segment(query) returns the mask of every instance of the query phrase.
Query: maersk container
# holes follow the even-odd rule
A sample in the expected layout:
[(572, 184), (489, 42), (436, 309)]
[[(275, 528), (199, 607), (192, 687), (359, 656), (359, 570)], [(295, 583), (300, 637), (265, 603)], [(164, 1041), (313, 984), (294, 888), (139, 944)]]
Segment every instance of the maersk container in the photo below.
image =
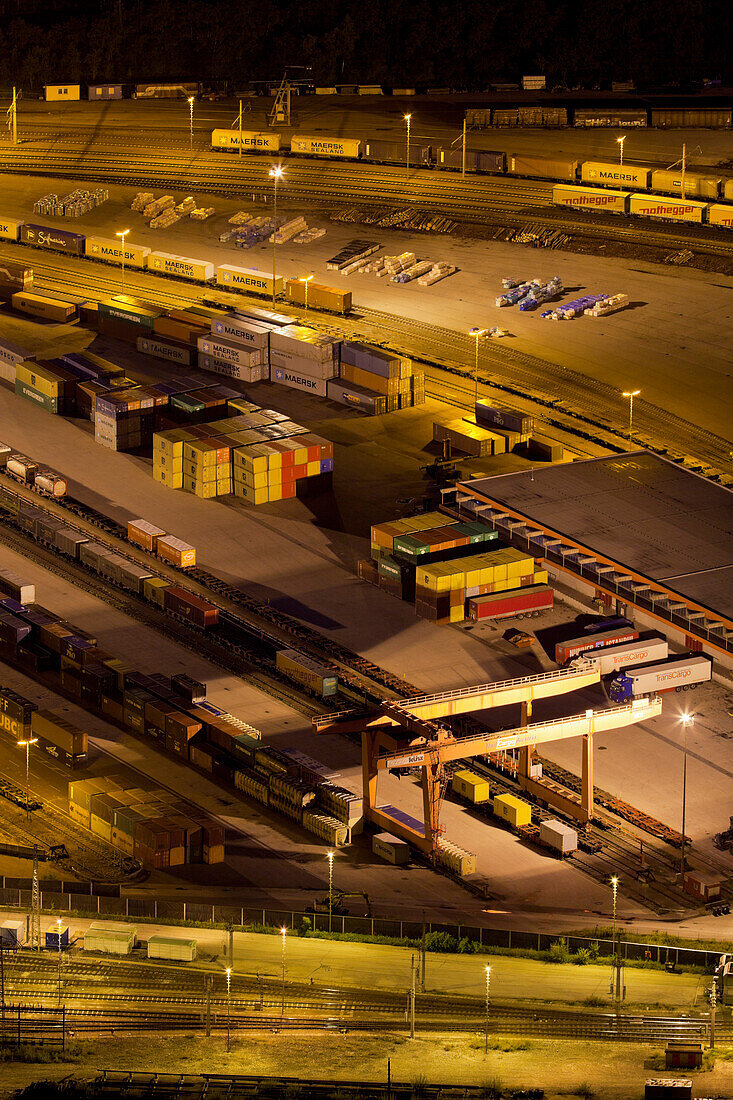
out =
[(277, 152), (280, 148), (280, 134), (265, 133), (240, 130), (236, 129), (214, 129), (211, 136), (211, 149), (238, 151), (240, 147), (246, 152)]
[[(273, 289), (273, 275), (253, 269), (247, 269), (229, 265), (221, 265), (216, 267), (216, 281), (218, 285), (231, 289), (238, 289), (248, 293), (255, 293), (263, 295), (272, 295)], [(274, 283), (276, 296), (282, 294), (284, 282), (282, 276), (276, 276)]]
[[(712, 204), (708, 207), (707, 220), (709, 225), (729, 229), (733, 229), (733, 206), (717, 203), (719, 204)], [(733, 199), (733, 194), (730, 195), (731, 199)]]
[(9, 219), (4, 217), (0, 217), (0, 238), (16, 241), (18, 240), (20, 229), (23, 223), (19, 220)]
[[(709, 176), (694, 172), (686, 172), (684, 178), (684, 191), (685, 197), (693, 196), (698, 198), (717, 200), (720, 196), (722, 185), (722, 178)], [(652, 190), (682, 196), (683, 179), (681, 171), (656, 170), (651, 173), (651, 184)]]
[(326, 397), (328, 393), (327, 389), (330, 379), (326, 378), (318, 378), (294, 369), (272, 366), (270, 370), (270, 381), (294, 389), (321, 397)]
[(592, 662), (598, 670), (602, 677), (623, 668), (636, 666), (663, 660), (668, 656), (668, 642), (660, 637), (647, 641), (638, 641), (600, 649), (595, 652), (588, 652), (583, 654), (584, 659)]
[(121, 264), (124, 255), (125, 266), (140, 268), (144, 269), (147, 265), (147, 260), (151, 251), (149, 247), (137, 245), (125, 242), (124, 248), (120, 241), (99, 237), (92, 237), (86, 236), (85, 254), (90, 257), (112, 263)]
[(76, 255), (84, 255), (85, 235), (56, 228), (30, 223), (22, 223), (20, 227), (20, 239), (23, 243), (42, 248), (64, 252)]
[(360, 155), (362, 142), (358, 139), (338, 138), (326, 138), (318, 136), (298, 135), (293, 135), (291, 139), (291, 153), (296, 154), (334, 158), (358, 159)]
[(241, 342), (220, 337), (208, 335), (199, 337), (197, 341), (198, 351), (204, 355), (210, 356), (225, 362), (248, 368), (262, 364), (262, 353), (260, 349), (249, 346), (243, 346)]
[(577, 176), (578, 160), (569, 161), (552, 158), (511, 154), (507, 154), (507, 173), (532, 178), (560, 179), (575, 180)]
[(263, 350), (269, 348), (269, 339), (272, 326), (243, 319), (235, 316), (211, 319), (211, 333), (213, 338), (221, 338), (246, 345), (252, 348)]
[(136, 342), (137, 350), (144, 354), (178, 364), (182, 366), (197, 366), (197, 352), (191, 348), (172, 341), (140, 336)]
[(162, 252), (153, 251), (148, 255), (148, 269), (170, 275), (198, 282), (208, 282), (213, 280), (215, 276), (215, 269), (213, 263)]
[(682, 658), (673, 658), (655, 665), (649, 665), (638, 668), (626, 668), (612, 680), (609, 689), (609, 696), (612, 701), (618, 703), (650, 693), (659, 694), (674, 691), (682, 691), (712, 679), (712, 660), (708, 657), (701, 654)]
[(553, 188), (553, 203), (575, 209), (592, 210), (622, 214), (626, 213), (628, 202), (631, 192), (607, 189), (589, 188), (564, 184), (556, 184)]
[(569, 639), (555, 645), (555, 659), (558, 664), (562, 664), (586, 651), (603, 648), (627, 642), (635, 642), (638, 638), (638, 631), (632, 627), (628, 627), (600, 633), (595, 635), (586, 635)]
[(683, 221), (701, 224), (703, 220), (703, 214), (707, 209), (706, 204), (694, 200), (670, 198), (654, 195), (648, 195), (632, 194), (629, 203), (629, 213), (636, 215), (666, 220)]
[(349, 383), (339, 379), (333, 379), (326, 382), (326, 395), (329, 399), (348, 406), (356, 408), (371, 415), (383, 415), (386, 411), (386, 397), (374, 391), (353, 383)]
[(581, 180), (585, 182), (618, 188), (638, 188), (645, 189), (649, 187), (650, 168), (628, 164), (621, 165), (610, 162), (601, 162), (585, 161), (581, 167)]

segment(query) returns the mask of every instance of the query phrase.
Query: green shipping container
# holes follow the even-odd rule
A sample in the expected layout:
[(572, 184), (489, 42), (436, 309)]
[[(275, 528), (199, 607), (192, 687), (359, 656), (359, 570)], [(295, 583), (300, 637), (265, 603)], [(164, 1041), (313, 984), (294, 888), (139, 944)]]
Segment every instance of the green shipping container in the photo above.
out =
[(59, 415), (59, 407), (62, 401), (57, 397), (50, 397), (45, 395), (38, 390), (27, 384), (16, 380), (15, 385), (15, 394), (39, 406), (45, 410), (55, 415)]
[(99, 303), (98, 313), (100, 318), (104, 317), (133, 324), (146, 329), (152, 330), (154, 320), (161, 316), (160, 311), (156, 311), (114, 300), (107, 300)]

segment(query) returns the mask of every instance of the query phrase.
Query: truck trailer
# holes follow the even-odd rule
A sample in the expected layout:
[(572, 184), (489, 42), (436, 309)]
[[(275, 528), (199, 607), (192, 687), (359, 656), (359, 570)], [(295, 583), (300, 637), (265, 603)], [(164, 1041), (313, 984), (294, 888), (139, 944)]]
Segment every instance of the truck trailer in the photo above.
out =
[(712, 677), (712, 660), (707, 656), (697, 654), (679, 658), (673, 658), (657, 664), (630, 668), (618, 673), (612, 680), (609, 686), (609, 697), (613, 703), (623, 703), (642, 695), (684, 690), (697, 687), (698, 684), (710, 681)]

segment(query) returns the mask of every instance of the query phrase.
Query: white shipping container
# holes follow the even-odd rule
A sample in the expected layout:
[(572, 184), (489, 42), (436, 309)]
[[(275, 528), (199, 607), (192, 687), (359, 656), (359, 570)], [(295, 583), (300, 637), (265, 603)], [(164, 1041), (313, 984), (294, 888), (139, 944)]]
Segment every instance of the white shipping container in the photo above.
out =
[(668, 198), (656, 195), (646, 195), (632, 194), (629, 203), (629, 210), (631, 214), (665, 219), (669, 218), (679, 221), (684, 221), (702, 223), (703, 212), (707, 209), (706, 203), (685, 199)]
[(217, 359), (226, 362), (249, 368), (261, 364), (262, 360), (262, 351), (258, 348), (253, 349), (227, 339), (210, 336), (200, 336), (197, 341), (197, 346), (200, 353)]
[(87, 237), (85, 245), (85, 255), (109, 262), (121, 264), (124, 250), (124, 261), (126, 266), (146, 268), (151, 248), (127, 243), (123, 247), (120, 241), (98, 237)]
[(212, 148), (221, 149), (232, 148), (238, 150), (241, 144), (242, 149), (254, 152), (260, 151), (277, 152), (280, 148), (280, 134), (252, 132), (236, 129), (214, 129), (212, 133), (211, 143)]
[(259, 364), (248, 367), (218, 359), (214, 356), (200, 355), (198, 364), (201, 369), (241, 381), (249, 383), (254, 383), (266, 378), (268, 368)]
[(147, 957), (152, 958), (189, 962), (195, 960), (197, 955), (197, 941), (177, 938), (154, 933), (149, 939)]
[(664, 639), (653, 639), (645, 642), (638, 641), (610, 647), (584, 653), (582, 659), (593, 663), (598, 669), (602, 676), (626, 667), (641, 665), (655, 661), (662, 661), (668, 657), (668, 642)]
[(291, 139), (291, 153), (296, 154), (314, 155), (330, 158), (336, 157), (353, 158), (358, 158), (360, 154), (361, 141), (357, 139), (325, 138), (314, 136), (294, 135)]
[[(261, 294), (271, 295), (273, 291), (273, 276), (260, 271), (242, 268), (230, 265), (221, 265), (216, 268), (216, 281), (218, 285)], [(284, 282), (282, 276), (275, 276), (275, 294), (279, 295), (283, 293)]]
[(0, 238), (12, 240), (18, 240), (21, 221), (4, 218), (0, 218)]
[(384, 832), (373, 836), (372, 841), (372, 850), (374, 854), (390, 863), (397, 865), (406, 865), (410, 859), (410, 848), (406, 842), (388, 833)]
[(305, 326), (297, 325), (289, 325), (271, 333), (270, 350), (297, 356), (302, 358), (306, 357), (322, 361), (338, 359), (340, 341)]
[(270, 380), (278, 384), (322, 397), (326, 397), (327, 380), (315, 378), (292, 370), (275, 367), (271, 367), (270, 374)]
[(212, 263), (157, 251), (149, 253), (148, 260), (148, 269), (196, 281), (210, 281), (214, 279), (215, 268)]
[(570, 854), (578, 850), (577, 830), (557, 820), (540, 821), (540, 841), (556, 850), (563, 855)]
[(298, 373), (316, 379), (331, 379), (336, 377), (338, 365), (331, 360), (321, 361), (271, 350), (269, 358), (270, 367)]
[(213, 318), (211, 324), (211, 332), (213, 337), (220, 337), (255, 348), (268, 349), (270, 333), (274, 328), (236, 317), (226, 318)]
[(3, 922), (0, 926), (0, 941), (4, 946), (15, 947), (19, 946), (25, 942), (26, 923), (25, 920), (10, 919)]

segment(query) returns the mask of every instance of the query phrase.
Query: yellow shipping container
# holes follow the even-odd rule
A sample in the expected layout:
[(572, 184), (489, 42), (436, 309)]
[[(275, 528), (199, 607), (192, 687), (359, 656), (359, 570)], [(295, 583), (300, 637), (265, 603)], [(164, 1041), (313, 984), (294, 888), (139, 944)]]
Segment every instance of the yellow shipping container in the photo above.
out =
[(16, 380), (21, 382), (35, 389), (46, 397), (55, 398), (59, 396), (61, 384), (61, 379), (54, 371), (39, 364), (19, 362), (16, 367)]
[(248, 503), (252, 505), (258, 505), (267, 503), (269, 498), (267, 489), (255, 489), (241, 483), (235, 483), (234, 488), (234, 495), (243, 499)]
[(451, 784), (454, 791), (475, 803), (482, 803), (488, 801), (490, 797), (490, 788), (487, 780), (466, 769), (462, 769), (453, 773)]
[(529, 804), (511, 794), (502, 794), (494, 797), (492, 806), (494, 814), (507, 821), (514, 827), (521, 827), (531, 824), (531, 808)]
[(546, 570), (539, 569), (534, 574), (532, 584), (548, 584), (548, 574)]
[(203, 499), (211, 499), (217, 496), (217, 485), (216, 481), (210, 482), (200, 482), (184, 474), (183, 477), (183, 486), (184, 491), (190, 492)]
[(182, 472), (183, 466), (183, 460), (182, 455), (170, 455), (163, 453), (156, 453), (153, 460), (155, 465), (161, 469), (170, 471), (172, 473), (178, 473)]
[(176, 489), (181, 488), (183, 483), (183, 475), (181, 471), (172, 472), (166, 469), (163, 469), (153, 464), (153, 479), (165, 485), (169, 488)]
[(157, 606), (164, 607), (164, 590), (170, 586), (170, 582), (158, 577), (143, 578), (143, 593), (144, 597)]

